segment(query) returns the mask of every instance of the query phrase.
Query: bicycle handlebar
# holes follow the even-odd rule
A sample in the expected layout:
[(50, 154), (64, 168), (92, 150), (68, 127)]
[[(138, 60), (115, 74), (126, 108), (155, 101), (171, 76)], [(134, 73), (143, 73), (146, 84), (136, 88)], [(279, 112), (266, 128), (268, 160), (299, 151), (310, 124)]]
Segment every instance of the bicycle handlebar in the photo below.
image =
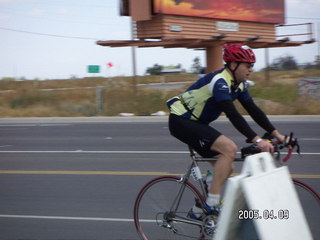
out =
[[(265, 133), (262, 138), (271, 143), (274, 147), (274, 153), (276, 153), (276, 160), (280, 162), (287, 162), (290, 158), (292, 154), (294, 148), (296, 148), (297, 153), (300, 155), (300, 146), (298, 142), (298, 139), (293, 137), (293, 132), (291, 132), (289, 136), (286, 135), (283, 143), (277, 140), (275, 141), (273, 136), (268, 133)], [(245, 147), (241, 149), (241, 157), (244, 159), (246, 156), (261, 152), (262, 151), (258, 148), (257, 144), (252, 144), (251, 146)], [(288, 148), (288, 152), (286, 156), (281, 160), (280, 159), (280, 150), (284, 148)]]

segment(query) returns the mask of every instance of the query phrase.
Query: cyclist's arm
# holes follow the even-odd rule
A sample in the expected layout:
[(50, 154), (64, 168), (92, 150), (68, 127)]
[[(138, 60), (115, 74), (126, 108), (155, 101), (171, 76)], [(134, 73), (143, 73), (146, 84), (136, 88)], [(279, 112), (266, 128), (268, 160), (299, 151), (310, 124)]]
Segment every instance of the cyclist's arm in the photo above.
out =
[(231, 100), (225, 100), (227, 101), (222, 101), (216, 103), (220, 110), (224, 112), (230, 121), (237, 130), (245, 136), (252, 141), (257, 137), (259, 137), (257, 135), (251, 128), (246, 121), (242, 116), (237, 110)]
[(231, 122), (240, 133), (241, 133), (248, 138), (247, 139), (251, 140), (251, 142), (257, 142), (258, 146), (263, 151), (269, 152), (273, 152), (274, 150), (273, 146), (269, 143), (264, 141), (259, 141), (258, 143), (257, 140), (261, 140), (261, 139), (251, 128), (246, 121), (242, 116), (237, 110), (231, 100), (227, 100), (227, 101), (218, 102), (217, 104), (219, 108), (223, 111)]
[[(243, 101), (239, 101), (253, 119), (258, 124), (265, 130), (280, 141), (282, 142), (285, 140), (285, 136), (279, 133), (280, 132), (276, 129), (275, 128), (269, 120), (265, 113), (256, 105), (252, 99), (251, 97), (249, 100)], [(253, 140), (256, 141), (256, 139)]]
[(269, 133), (273, 135), (276, 131), (275, 132), (276, 129), (275, 128), (271, 123), (264, 112), (257, 106), (251, 98), (249, 100), (245, 101), (240, 101), (240, 102), (245, 109), (257, 124)]

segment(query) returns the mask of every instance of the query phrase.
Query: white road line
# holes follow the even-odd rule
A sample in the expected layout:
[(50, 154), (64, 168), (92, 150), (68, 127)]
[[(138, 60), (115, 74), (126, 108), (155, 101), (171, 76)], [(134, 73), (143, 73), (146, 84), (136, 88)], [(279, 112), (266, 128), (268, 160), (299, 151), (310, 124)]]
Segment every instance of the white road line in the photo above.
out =
[(0, 127), (11, 127), (9, 128), (16, 127), (45, 127), (62, 126), (69, 126), (73, 124), (65, 123), (33, 123), (35, 124), (31, 123), (30, 124), (26, 123), (28, 124), (0, 124)]
[(1, 149), (0, 153), (85, 153), (102, 154), (100, 153), (107, 154), (185, 154), (190, 152), (188, 151), (93, 151), (79, 150), (59, 151), (17, 151), (11, 150), (5, 151), (7, 150), (2, 151)]
[[(53, 151), (24, 151), (4, 150), (0, 150), (0, 153), (48, 153), (81, 153), (100, 154), (189, 154), (189, 151), (91, 151), (81, 150), (77, 150), (59, 151), (61, 150)], [(301, 155), (320, 155), (320, 152), (302, 152)], [(280, 153), (284, 155), (288, 153), (286, 152), (282, 152)], [(297, 155), (297, 153), (293, 153), (291, 154)], [(239, 151), (238, 154), (240, 153)]]
[[(70, 123), (70, 124), (87, 122), (88, 123), (95, 123), (99, 122), (106, 123), (117, 123), (121, 122), (128, 123), (132, 123), (134, 122), (139, 123), (146, 122), (151, 123), (158, 122), (156, 123), (163, 122), (168, 122), (168, 116), (136, 116), (132, 117), (43, 117), (11, 118), (8, 117), (4, 118), (0, 118), (0, 124), (3, 125), (26, 124), (29, 123), (33, 124), (44, 123)], [(289, 122), (287, 121), (294, 122), (313, 122), (317, 123), (320, 122), (320, 115), (268, 115), (269, 119), (273, 122)], [(226, 116), (222, 116), (214, 122), (227, 122), (229, 121)], [(250, 122), (253, 121), (248, 115), (244, 115), (243, 117)]]
[[(133, 219), (125, 218), (108, 218), (88, 217), (78, 217), (58, 216), (46, 216), (26, 215), (6, 215), (2, 214), (1, 216), (0, 214), (0, 218), (14, 218), (33, 219), (38, 219), (57, 220), (69, 220), (88, 221), (103, 221), (122, 222), (131, 222), (135, 221)], [(142, 222), (156, 222), (156, 220), (151, 220), (143, 219), (139, 221)]]

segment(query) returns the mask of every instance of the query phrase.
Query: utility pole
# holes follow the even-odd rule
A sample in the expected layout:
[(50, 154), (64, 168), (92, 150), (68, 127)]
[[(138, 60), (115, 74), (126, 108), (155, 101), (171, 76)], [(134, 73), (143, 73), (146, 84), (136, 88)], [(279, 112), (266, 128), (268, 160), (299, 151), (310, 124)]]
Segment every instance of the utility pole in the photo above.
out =
[(268, 82), (270, 81), (270, 74), (269, 59), (269, 48), (265, 48), (265, 61), (266, 65), (265, 70), (265, 81)]
[[(134, 94), (136, 94), (137, 90), (137, 83), (136, 78), (137, 74), (136, 67), (136, 47), (134, 46), (131, 47), (132, 55), (132, 61), (133, 79), (133, 86)], [(137, 33), (136, 28), (137, 28), (136, 23), (135, 21), (131, 20), (131, 36), (132, 40), (135, 40), (137, 38), (136, 31)]]
[[(133, 76), (134, 76), (138, 75), (136, 73), (136, 47), (134, 46), (130, 49), (132, 49), (132, 64), (133, 72)], [(132, 20), (131, 21), (131, 39), (134, 40), (137, 38), (136, 33), (136, 22)]]
[(317, 25), (318, 29), (318, 35), (317, 33), (318, 37), (317, 35), (318, 49), (318, 57), (320, 57), (320, 22), (318, 22), (318, 27)]

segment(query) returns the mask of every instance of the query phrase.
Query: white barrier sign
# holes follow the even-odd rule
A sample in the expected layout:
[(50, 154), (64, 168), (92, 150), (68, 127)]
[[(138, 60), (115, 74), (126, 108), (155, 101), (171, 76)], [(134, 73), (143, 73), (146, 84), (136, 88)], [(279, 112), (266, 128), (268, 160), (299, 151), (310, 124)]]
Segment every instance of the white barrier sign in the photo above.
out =
[(309, 240), (313, 239), (299, 200), (289, 173), (287, 167), (276, 168), (272, 156), (268, 153), (261, 153), (247, 157), (241, 175), (231, 178), (228, 180), (224, 203), (214, 238), (216, 240), (249, 240), (253, 239), (266, 240), (281, 240), (286, 239), (295, 240)]

